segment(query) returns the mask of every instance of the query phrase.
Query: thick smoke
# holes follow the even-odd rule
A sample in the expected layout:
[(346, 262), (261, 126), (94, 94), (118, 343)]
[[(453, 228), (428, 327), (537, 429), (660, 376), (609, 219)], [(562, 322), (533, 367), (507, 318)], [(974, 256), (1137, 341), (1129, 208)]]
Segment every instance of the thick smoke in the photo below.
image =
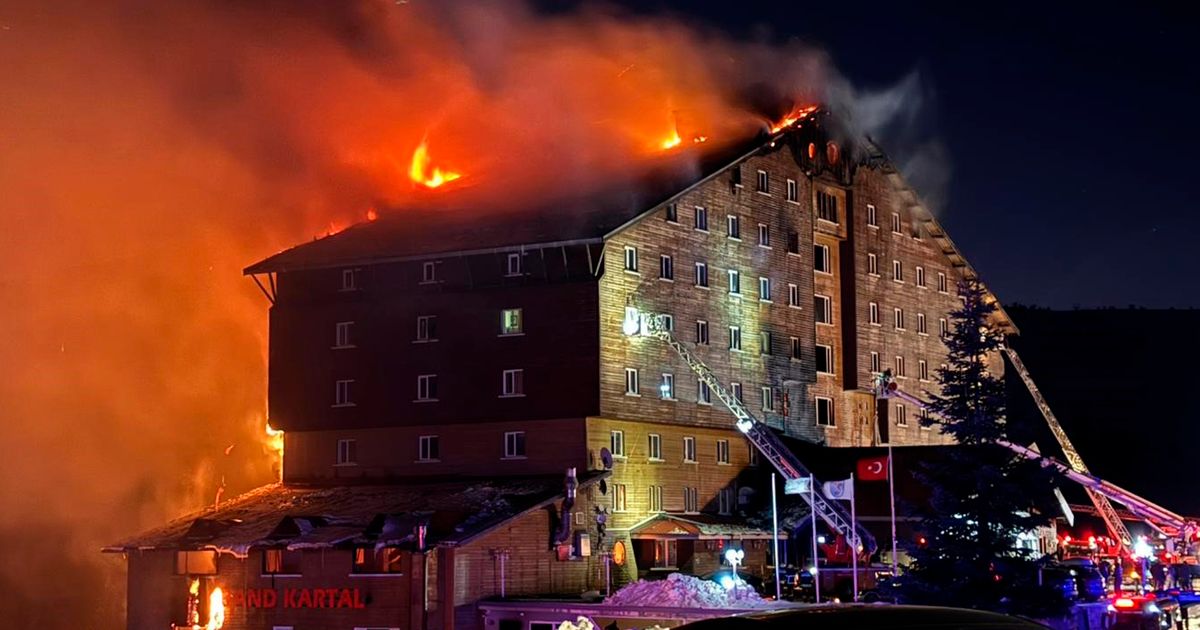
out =
[[(228, 497), (274, 479), (273, 461), (264, 446), (267, 302), (239, 269), (275, 251), (388, 209), (455, 195), (463, 209), (500, 199), (517, 204), (548, 194), (615, 181), (662, 153), (662, 141), (677, 130), (685, 147), (699, 134), (716, 144), (754, 132), (765, 124), (763, 101), (806, 103), (822, 99), (832, 74), (822, 54), (799, 46), (742, 41), (674, 19), (624, 16), (607, 8), (544, 16), (521, 4), (297, 0), (251, 3), (198, 0), (168, 2), (64, 0), (0, 9), (0, 287), (1, 439), (8, 446), (0, 486), (0, 532), (9, 551), (0, 563), (0, 618), (15, 628), (120, 628), (124, 601), (122, 561), (98, 553), (100, 546), (212, 502), (222, 484)], [(410, 156), (424, 138), (434, 163), (465, 174), (456, 184), (430, 193), (407, 180)]]

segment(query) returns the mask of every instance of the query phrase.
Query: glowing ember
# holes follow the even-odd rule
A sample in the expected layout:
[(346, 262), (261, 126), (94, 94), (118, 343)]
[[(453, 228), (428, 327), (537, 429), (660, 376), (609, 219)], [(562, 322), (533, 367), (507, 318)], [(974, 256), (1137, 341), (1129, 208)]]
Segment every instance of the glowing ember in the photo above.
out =
[(667, 150), (675, 147), (681, 144), (682, 140), (680, 136), (676, 130), (672, 130), (671, 136), (661, 142), (661, 149)]
[(793, 110), (781, 121), (771, 128), (771, 133), (777, 133), (789, 127), (806, 118), (817, 110), (817, 106), (813, 105)]
[[(367, 211), (366, 215), (367, 221), (374, 221), (378, 219), (378, 212), (373, 208)], [(269, 430), (269, 425), (268, 428)]]
[(430, 188), (437, 188), (448, 182), (459, 179), (462, 174), (430, 167), (430, 158), (428, 152), (427, 142), (424, 138), (413, 154), (409, 174), (412, 181)]
[(273, 429), (268, 421), (265, 426), (266, 439), (266, 445), (269, 450), (277, 454), (277, 460), (279, 469), (280, 479), (282, 481), (282, 465), (284, 453), (284, 431)]
[(223, 597), (223, 590), (219, 587), (214, 588), (209, 597), (209, 619), (203, 630), (218, 630), (223, 627), (225, 619), (225, 609)]
[(708, 137), (704, 135), (698, 135), (693, 138), (693, 143), (699, 144), (707, 142)]

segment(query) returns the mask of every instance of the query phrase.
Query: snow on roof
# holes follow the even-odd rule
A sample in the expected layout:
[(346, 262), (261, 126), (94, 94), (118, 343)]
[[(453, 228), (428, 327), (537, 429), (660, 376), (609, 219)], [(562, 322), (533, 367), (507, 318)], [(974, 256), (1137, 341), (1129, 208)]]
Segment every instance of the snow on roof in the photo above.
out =
[[(243, 557), (252, 547), (327, 548), (345, 544), (366, 544), (382, 546), (414, 545), (417, 525), (426, 526), (426, 545), (463, 543), (514, 517), (562, 497), (565, 488), (563, 475), (497, 479), (417, 482), (408, 484), (310, 487), (278, 483), (263, 486), (221, 504), (181, 518), (127, 540), (103, 548), (107, 552), (165, 549), (211, 549)], [(580, 487), (593, 483), (607, 473), (585, 473), (578, 478)]]
[[(659, 514), (636, 525), (629, 531), (632, 538), (649, 538), (672, 537), (706, 539), (729, 538), (752, 539), (767, 539), (772, 537), (772, 533), (746, 524), (742, 521), (731, 517), (723, 517), (704, 514)], [(786, 534), (781, 531), (781, 537), (786, 538)]]

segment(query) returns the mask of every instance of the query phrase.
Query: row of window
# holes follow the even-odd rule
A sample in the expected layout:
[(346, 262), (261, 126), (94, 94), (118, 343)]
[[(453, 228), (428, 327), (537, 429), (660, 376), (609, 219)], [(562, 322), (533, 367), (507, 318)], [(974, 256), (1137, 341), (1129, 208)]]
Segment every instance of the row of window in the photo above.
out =
[[(878, 217), (878, 212), (876, 206), (872, 204), (867, 204), (866, 211), (867, 226), (873, 228), (879, 228)], [(904, 235), (903, 224), (900, 213), (893, 212), (891, 218), (891, 233)], [(912, 236), (919, 239), (919, 234), (914, 230)]]
[[(503, 459), (520, 459), (526, 457), (526, 431), (510, 431), (503, 434)], [(423, 435), (418, 437), (418, 462), (440, 462), (440, 437), (436, 435)], [(353, 466), (358, 464), (357, 439), (340, 439), (337, 443), (335, 464), (339, 466)]]
[[(524, 369), (502, 369), (501, 380), (501, 386), (498, 397), (503, 398), (516, 398), (525, 396), (524, 383)], [(417, 376), (415, 402), (439, 402), (438, 391), (439, 374), (423, 374)], [(342, 379), (335, 381), (335, 394), (333, 407), (352, 407), (356, 405), (353, 395), (355, 379)]]
[[(905, 357), (901, 355), (895, 355), (891, 369), (894, 376), (902, 378), (907, 378), (906, 364)], [(923, 359), (917, 360), (917, 378), (921, 381), (931, 381), (930, 371), (928, 362)], [(872, 351), (870, 354), (870, 372), (877, 374), (882, 372), (881, 358), (878, 352)], [(945, 368), (947, 364), (941, 364), (941, 367)]]
[[(663, 443), (661, 434), (652, 433), (647, 435), (647, 457), (650, 462), (663, 462)], [(623, 430), (611, 430), (610, 435), (610, 452), (616, 459), (625, 459), (628, 455), (626, 448), (625, 434)], [(698, 463), (697, 454), (697, 439), (693, 436), (683, 436), (682, 441), (682, 463)], [(730, 441), (726, 439), (718, 439), (715, 443), (715, 463), (725, 465), (730, 464)], [(757, 453), (750, 448), (750, 465), (757, 465)]]
[[(648, 485), (646, 489), (646, 503), (648, 512), (664, 512), (663, 493), (663, 486), (657, 485)], [(612, 501), (612, 512), (619, 513), (628, 512), (628, 488), (626, 484), (613, 484)], [(695, 514), (700, 512), (698, 488), (685, 486), (682, 490), (683, 513)], [(728, 515), (733, 513), (735, 497), (734, 488), (723, 488), (718, 492), (717, 513), (721, 515)]]
[[(504, 277), (517, 277), (525, 275), (524, 260), (525, 253), (521, 252), (512, 252), (506, 254), (502, 267)], [(356, 291), (360, 289), (361, 285), (359, 277), (361, 269), (357, 268), (342, 269), (341, 282), (341, 291)], [(435, 284), (441, 281), (439, 275), (440, 261), (427, 261), (422, 263), (421, 284)]]
[[(905, 276), (903, 263), (895, 258), (892, 262), (892, 278), (895, 283), (905, 283)], [(873, 253), (867, 253), (867, 267), (868, 275), (875, 276), (880, 276), (878, 261), (878, 256)], [(920, 288), (928, 288), (925, 268), (918, 265), (915, 269), (915, 284)], [(944, 294), (949, 293), (946, 273), (937, 272), (937, 291)]]
[[(658, 389), (660, 399), (670, 401), (679, 400), (676, 396), (674, 373), (662, 373)], [(762, 411), (775, 412), (780, 399), (777, 388), (763, 385), (760, 389), (761, 394), (760, 398)], [(641, 397), (640, 382), (640, 371), (635, 368), (625, 368), (625, 396)], [(697, 378), (697, 385), (696, 404), (712, 405), (712, 391), (710, 386), (703, 378)], [(730, 392), (733, 397), (744, 404), (743, 389), (742, 384), (734, 382), (730, 384)]]
[[(821, 273), (832, 274), (831, 258), (828, 246), (821, 244), (814, 244), (814, 270)], [(659, 260), (659, 280), (674, 282), (675, 274), (674, 256), (667, 254), (661, 254)], [(697, 260), (694, 264), (693, 285), (699, 288), (710, 288), (708, 263)], [(640, 273), (638, 248), (634, 246), (624, 246), (624, 270), (631, 273)], [(737, 295), (741, 293), (741, 275), (739, 270), (727, 269), (728, 293)], [(771, 278), (763, 276), (759, 278), (759, 300), (772, 301)]]
[[(523, 318), (523, 310), (519, 308), (509, 308), (500, 310), (500, 320), (498, 337), (524, 335)], [(414, 342), (419, 343), (439, 341), (438, 315), (419, 315), (416, 319), (416, 328)], [(348, 349), (356, 347), (356, 337), (354, 333), (356, 321), (342, 321), (335, 324), (335, 337), (333, 349)]]
[[(899, 427), (905, 427), (909, 426), (907, 410), (906, 405), (898, 403), (894, 405), (893, 414), (894, 424)], [(931, 430), (932, 426), (929, 421), (928, 411), (922, 408), (918, 408), (917, 418), (919, 428), (926, 430)]]
[[(896, 307), (893, 311), (893, 324), (894, 330), (901, 331), (907, 330), (907, 323), (904, 309)], [(878, 326), (882, 325), (879, 304), (875, 302), (868, 302), (868, 320), (869, 324)], [(916, 313), (916, 333), (923, 335), (928, 335), (927, 320), (925, 313)], [(949, 332), (949, 324), (947, 318), (939, 318), (939, 335), (945, 337)]]

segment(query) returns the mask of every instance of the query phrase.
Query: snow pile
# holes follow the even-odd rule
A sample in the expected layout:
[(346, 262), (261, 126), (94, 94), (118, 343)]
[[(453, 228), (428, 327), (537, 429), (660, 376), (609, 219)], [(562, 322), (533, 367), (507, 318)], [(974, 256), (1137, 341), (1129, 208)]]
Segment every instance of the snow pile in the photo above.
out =
[(770, 607), (774, 603), (763, 599), (753, 588), (743, 583), (732, 589), (727, 589), (716, 582), (674, 572), (664, 580), (639, 580), (622, 587), (605, 600), (605, 604), (611, 605), (698, 608), (759, 608)]

